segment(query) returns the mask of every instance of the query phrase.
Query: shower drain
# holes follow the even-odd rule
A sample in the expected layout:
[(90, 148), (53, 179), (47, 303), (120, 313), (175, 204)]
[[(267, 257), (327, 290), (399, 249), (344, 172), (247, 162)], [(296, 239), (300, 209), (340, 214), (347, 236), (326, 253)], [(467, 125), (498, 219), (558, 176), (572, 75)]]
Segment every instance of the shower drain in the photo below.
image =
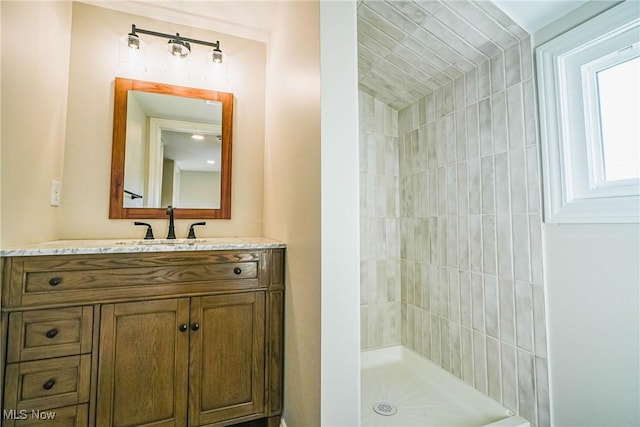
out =
[(396, 406), (392, 404), (387, 402), (382, 401), (380, 402), (376, 402), (373, 406), (373, 410), (378, 414), (385, 416), (391, 416), (396, 414), (397, 412), (397, 408)]

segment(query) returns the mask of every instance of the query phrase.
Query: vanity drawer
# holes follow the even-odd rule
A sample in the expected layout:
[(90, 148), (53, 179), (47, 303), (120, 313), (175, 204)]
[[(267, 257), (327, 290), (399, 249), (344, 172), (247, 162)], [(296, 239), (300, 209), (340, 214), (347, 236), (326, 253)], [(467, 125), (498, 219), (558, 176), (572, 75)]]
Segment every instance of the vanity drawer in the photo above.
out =
[(25, 410), (42, 410), (73, 405), (88, 402), (90, 389), (91, 354), (8, 364), (6, 370), (4, 407), (8, 409)]
[(93, 308), (90, 306), (19, 312), (9, 314), (9, 323), (7, 357), (7, 362), (11, 363), (16, 362), (80, 354), (90, 352), (92, 344)]
[(64, 427), (88, 427), (88, 404), (77, 405), (60, 408), (54, 408), (50, 410), (38, 410), (18, 412), (13, 419), (5, 420), (3, 426), (8, 427)]
[(26, 293), (37, 292), (56, 292), (70, 290), (110, 288), (117, 287), (156, 284), (165, 284), (199, 282), (203, 282), (215, 280), (232, 280), (251, 279), (257, 277), (257, 262), (244, 262), (240, 263), (208, 264), (181, 266), (136, 267), (115, 269), (93, 270), (77, 270), (38, 272), (26, 273), (25, 288)]
[(92, 304), (141, 297), (172, 295), (183, 293), (190, 295), (201, 293), (222, 292), (238, 290), (252, 290), (262, 286), (268, 286), (269, 273), (264, 266), (266, 254), (261, 251), (239, 251), (183, 252), (100, 254), (30, 257), (15, 257), (6, 261), (5, 265), (7, 273), (4, 278), (5, 291), (2, 304), (6, 307), (43, 307), (64, 304)]

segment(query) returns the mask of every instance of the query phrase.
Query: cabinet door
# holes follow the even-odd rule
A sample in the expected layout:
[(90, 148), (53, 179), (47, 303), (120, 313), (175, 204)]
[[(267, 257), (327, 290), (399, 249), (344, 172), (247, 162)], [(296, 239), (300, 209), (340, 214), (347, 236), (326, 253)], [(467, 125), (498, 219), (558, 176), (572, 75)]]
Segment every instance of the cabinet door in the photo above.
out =
[[(199, 426), (235, 418), (264, 413), (264, 378), (265, 336), (264, 327), (265, 297), (264, 292), (201, 297), (192, 299), (191, 314), (190, 388), (189, 413), (191, 426)], [(199, 324), (199, 328), (193, 332), (194, 323)]]
[(100, 325), (100, 352), (98, 378), (96, 425), (100, 427), (144, 425), (163, 426), (185, 426), (187, 413), (188, 361), (189, 337), (189, 299), (172, 299), (166, 300), (112, 304), (102, 305)]

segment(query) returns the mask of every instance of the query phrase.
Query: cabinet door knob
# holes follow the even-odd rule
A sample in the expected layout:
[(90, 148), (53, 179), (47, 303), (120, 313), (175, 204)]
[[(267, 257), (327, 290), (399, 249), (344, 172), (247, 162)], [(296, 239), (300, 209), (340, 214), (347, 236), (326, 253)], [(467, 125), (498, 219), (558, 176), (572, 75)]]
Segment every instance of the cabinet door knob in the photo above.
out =
[(54, 277), (49, 280), (49, 285), (51, 286), (55, 286), (59, 285), (62, 281), (62, 278), (58, 277)]
[(179, 329), (181, 332), (185, 332), (188, 328), (188, 325), (186, 324), (181, 324), (179, 328)]
[(53, 379), (51, 379), (49, 380), (42, 385), (43, 389), (48, 390), (52, 389), (55, 384), (55, 380)]
[(197, 331), (199, 329), (200, 325), (197, 323), (193, 323), (191, 327), (191, 328), (193, 331)]
[(58, 330), (55, 328), (53, 328), (46, 332), (46, 337), (51, 339), (55, 337), (58, 333)]
[(235, 267), (234, 270), (233, 270), (236, 275), (238, 275), (242, 273), (242, 272), (241, 268), (237, 267)]

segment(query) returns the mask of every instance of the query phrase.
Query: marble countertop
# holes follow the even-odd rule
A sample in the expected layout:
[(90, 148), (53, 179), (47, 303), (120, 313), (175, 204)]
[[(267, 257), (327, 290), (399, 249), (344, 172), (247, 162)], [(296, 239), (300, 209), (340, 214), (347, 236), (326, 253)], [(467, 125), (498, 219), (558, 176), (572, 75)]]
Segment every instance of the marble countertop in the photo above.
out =
[(218, 250), (274, 249), (287, 247), (284, 243), (263, 237), (235, 237), (233, 238), (217, 238), (179, 239), (170, 240), (164, 239), (147, 240), (133, 239), (107, 240), (64, 240), (47, 242), (10, 248), (0, 250), (0, 256), (6, 257), (11, 256), (64, 255), (73, 254), (127, 253), (150, 252), (193, 251)]

